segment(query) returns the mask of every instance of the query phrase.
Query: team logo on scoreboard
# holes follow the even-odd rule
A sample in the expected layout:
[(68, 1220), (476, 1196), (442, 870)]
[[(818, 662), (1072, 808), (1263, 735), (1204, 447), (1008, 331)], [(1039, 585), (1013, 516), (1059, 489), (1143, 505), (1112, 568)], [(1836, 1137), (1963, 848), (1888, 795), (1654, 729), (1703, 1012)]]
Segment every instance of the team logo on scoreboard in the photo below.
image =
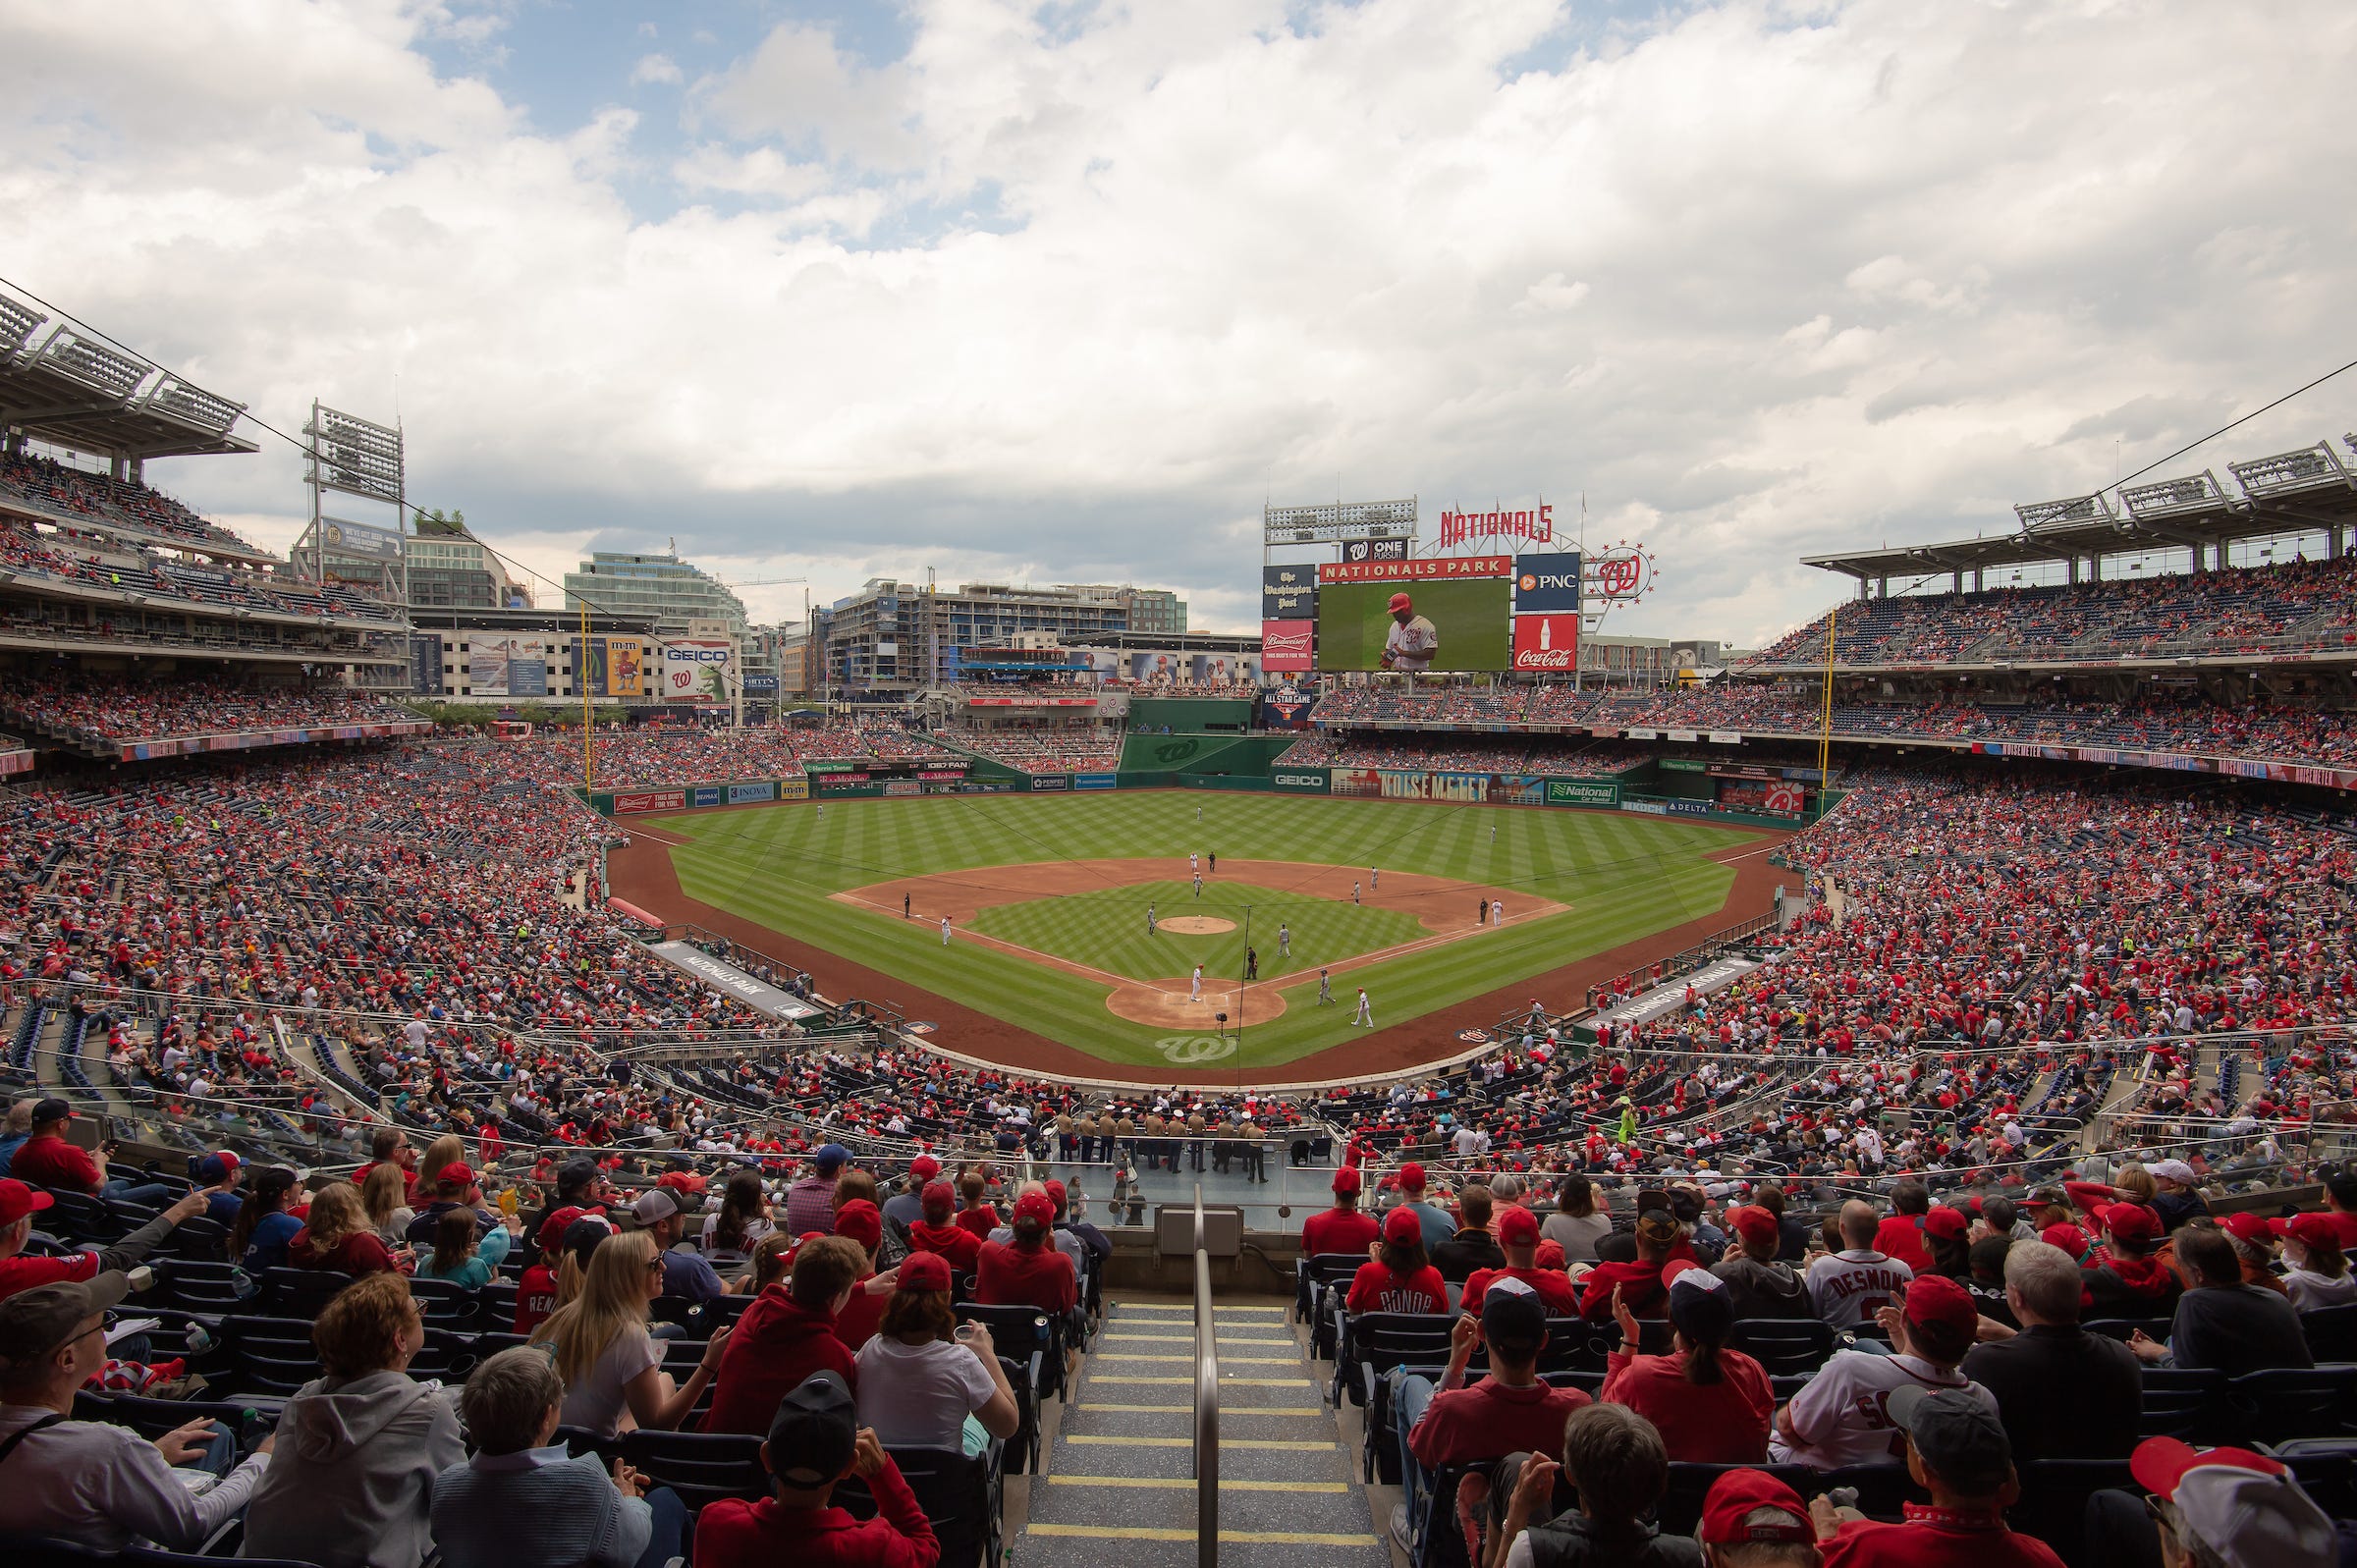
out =
[(1580, 616), (1575, 614), (1520, 615), (1513, 617), (1512, 667), (1515, 671), (1571, 671), (1576, 663)]

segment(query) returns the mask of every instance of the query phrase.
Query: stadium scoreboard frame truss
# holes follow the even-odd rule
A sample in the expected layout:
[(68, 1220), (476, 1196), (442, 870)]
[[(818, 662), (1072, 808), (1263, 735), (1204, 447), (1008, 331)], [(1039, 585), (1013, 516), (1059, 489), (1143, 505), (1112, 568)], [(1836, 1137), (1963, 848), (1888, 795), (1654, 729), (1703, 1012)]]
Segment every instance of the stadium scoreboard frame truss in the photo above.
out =
[(137, 463), (154, 457), (255, 453), (258, 445), (233, 432), (247, 406), (204, 390), (112, 342), (101, 333), (33, 299), (0, 290), (0, 406), (27, 438), (72, 451), (114, 458), (120, 466), (116, 476), (137, 478)]
[(1280, 508), (1264, 506), (1264, 547), (1339, 543), (1349, 541), (1413, 538), (1418, 530), (1418, 498), (1368, 503), (1338, 503)]

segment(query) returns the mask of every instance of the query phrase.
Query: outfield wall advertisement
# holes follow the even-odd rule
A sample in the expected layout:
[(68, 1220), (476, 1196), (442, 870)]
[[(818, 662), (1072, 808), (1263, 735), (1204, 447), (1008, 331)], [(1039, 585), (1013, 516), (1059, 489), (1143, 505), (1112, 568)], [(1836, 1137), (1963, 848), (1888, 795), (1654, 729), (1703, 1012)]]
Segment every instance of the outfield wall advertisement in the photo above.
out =
[(1329, 789), (1329, 771), (1322, 767), (1280, 767), (1271, 773), (1271, 782), (1274, 788), (1282, 792), (1325, 794)]
[(1611, 808), (1620, 804), (1620, 786), (1616, 783), (1550, 779), (1547, 783), (1546, 798), (1549, 805), (1556, 805)]

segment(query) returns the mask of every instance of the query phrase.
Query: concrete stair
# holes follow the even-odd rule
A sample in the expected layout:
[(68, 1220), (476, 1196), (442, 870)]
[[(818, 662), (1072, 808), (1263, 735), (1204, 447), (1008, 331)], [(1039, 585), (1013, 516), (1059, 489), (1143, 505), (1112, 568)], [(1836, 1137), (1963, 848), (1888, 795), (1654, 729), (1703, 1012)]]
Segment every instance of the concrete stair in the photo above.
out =
[[(1194, 1341), (1191, 1306), (1113, 1303), (1044, 1461), (1045, 1474), (1030, 1482), (1028, 1521), (1012, 1545), (1018, 1568), (1088, 1568), (1115, 1561), (1131, 1568), (1190, 1568), (1196, 1559), (1196, 1487), (1191, 1478)], [(1221, 1362), (1220, 1561), (1245, 1568), (1391, 1568), (1391, 1552), (1331, 1410), (1320, 1404), (1321, 1372), (1296, 1339), (1282, 1305), (1236, 1305), (1213, 1309)]]

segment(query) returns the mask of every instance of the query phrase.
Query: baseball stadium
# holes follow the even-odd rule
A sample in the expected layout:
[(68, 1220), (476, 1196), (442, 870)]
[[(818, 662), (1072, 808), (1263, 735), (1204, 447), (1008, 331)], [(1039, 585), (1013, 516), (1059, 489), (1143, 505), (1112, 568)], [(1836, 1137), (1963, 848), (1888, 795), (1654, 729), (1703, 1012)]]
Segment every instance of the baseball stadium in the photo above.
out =
[[(780, 1560), (980, 1568), (1238, 1564), (1248, 1568), (1861, 1568), (1983, 1558), (2036, 1568), (2324, 1568), (2357, 1536), (2357, 445), (2330, 375), (2294, 395), (2317, 439), (2261, 442), (2241, 418), (2083, 495), (1985, 504), (1933, 542), (1888, 544), (1880, 514), (1796, 564), (1810, 612), (1756, 647), (1637, 633), (1698, 553), (1693, 533), (1607, 543), (1562, 502), (1254, 499), (1260, 517), (1201, 519), (1258, 630), (1189, 630), (1174, 586), (950, 582), (915, 565), (760, 626), (731, 585), (643, 523), (588, 530), (579, 569), (543, 578), (508, 533), (415, 504), (411, 476), (442, 460), (397, 406), (210, 384), (138, 331), (0, 284), (0, 1563), (145, 1568), (756, 1568)], [(184, 499), (263, 453), (302, 479), (259, 513)]]

